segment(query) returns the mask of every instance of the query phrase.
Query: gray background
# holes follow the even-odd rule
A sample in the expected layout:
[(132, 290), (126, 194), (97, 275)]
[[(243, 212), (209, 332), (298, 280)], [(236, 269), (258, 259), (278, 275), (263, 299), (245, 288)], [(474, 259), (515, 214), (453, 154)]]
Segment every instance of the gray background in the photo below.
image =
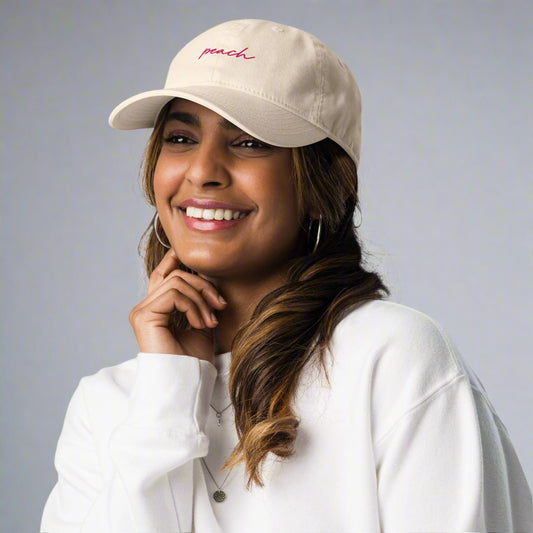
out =
[(358, 78), (363, 96), (363, 140), (361, 170), (362, 230), (373, 263), (384, 274), (393, 292), (393, 299), (426, 312), (443, 325), (480, 378), (509, 431), (529, 481), (533, 481), (532, 344), (531, 228), (532, 52), (532, 2), (460, 1), (343, 2), (337, 1), (245, 2), (23, 1), (3, 2), (0, 12), (1, 96), (1, 257), (2, 279), (0, 397), (1, 421), (1, 531), (36, 532), (44, 502), (55, 481), (53, 455), (69, 398), (81, 377), (135, 356), (138, 350), (128, 320), (129, 310), (145, 296), (145, 286), (136, 244), (152, 213), (142, 198), (138, 181), (139, 161), (148, 131), (116, 132), (107, 126), (107, 116), (116, 103), (136, 92), (162, 87), (170, 59), (185, 42), (214, 24), (233, 18), (265, 18), (300, 27), (317, 35), (344, 58)]

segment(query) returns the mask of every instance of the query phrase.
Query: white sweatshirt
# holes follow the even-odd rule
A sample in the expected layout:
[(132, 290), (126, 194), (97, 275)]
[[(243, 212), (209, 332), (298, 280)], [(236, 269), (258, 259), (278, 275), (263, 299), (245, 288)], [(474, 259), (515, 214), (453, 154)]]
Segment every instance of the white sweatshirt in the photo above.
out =
[[(401, 305), (383, 301), (370, 301), (348, 314), (335, 329), (328, 358), (329, 386), (317, 366), (309, 366), (302, 375), (294, 405), (300, 421), (294, 456), (284, 461), (270, 455), (264, 468), (265, 487), (246, 490), (242, 466), (234, 467), (224, 483), (226, 472), (218, 471), (237, 441), (232, 406), (222, 413), (220, 427), (210, 402), (219, 412), (230, 403), (227, 389), (230, 354), (217, 355), (216, 365), (183, 355), (139, 353), (137, 357), (82, 379), (70, 402), (54, 460), (59, 478), (46, 503), (40, 531), (50, 533), (171, 533), (176, 532), (219, 533), (479, 532), (533, 532), (532, 495), (506, 429), (491, 405), (482, 386), (437, 324), (426, 315)], [(228, 498), (219, 504), (211, 496), (217, 488), (202, 462), (201, 457)]]

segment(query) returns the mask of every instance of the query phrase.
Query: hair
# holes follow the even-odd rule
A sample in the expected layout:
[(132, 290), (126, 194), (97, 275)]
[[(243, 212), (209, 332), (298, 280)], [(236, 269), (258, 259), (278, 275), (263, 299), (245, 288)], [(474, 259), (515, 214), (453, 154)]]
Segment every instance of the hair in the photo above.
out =
[[(319, 213), (322, 217), (322, 231), (318, 248), (292, 260), (286, 283), (263, 298), (258, 304), (248, 322), (239, 329), (233, 341), (229, 386), (239, 441), (223, 468), (227, 469), (243, 461), (249, 488), (254, 484), (263, 486), (261, 468), (269, 452), (281, 458), (289, 458), (293, 453), (299, 420), (293, 406), (295, 394), (302, 371), (311, 363), (318, 363), (328, 379), (326, 359), (328, 345), (336, 325), (351, 310), (369, 300), (382, 299), (390, 293), (379, 275), (365, 268), (362, 250), (353, 219), (358, 203), (358, 181), (356, 165), (341, 147), (328, 138), (314, 144), (292, 149), (293, 177), (297, 194), (300, 219), (310, 223)], [(155, 168), (161, 149), (164, 123), (170, 106), (170, 101), (160, 112), (145, 151), (142, 169), (142, 184), (146, 200), (155, 207), (153, 180)], [(145, 239), (144, 257), (148, 277), (167, 251), (156, 238), (152, 221), (141, 238), (139, 249)], [(184, 315), (174, 311), (171, 317), (171, 331), (176, 332), (189, 327)], [(159, 221), (158, 234), (165, 235)]]

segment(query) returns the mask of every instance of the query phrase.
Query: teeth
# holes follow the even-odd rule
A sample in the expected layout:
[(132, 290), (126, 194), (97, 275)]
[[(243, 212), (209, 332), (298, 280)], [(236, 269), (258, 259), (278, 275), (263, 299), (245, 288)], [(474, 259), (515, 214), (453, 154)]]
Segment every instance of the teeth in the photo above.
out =
[(234, 211), (227, 209), (204, 209), (190, 206), (186, 208), (186, 215), (189, 217), (206, 220), (232, 220), (244, 218), (246, 216), (246, 212)]

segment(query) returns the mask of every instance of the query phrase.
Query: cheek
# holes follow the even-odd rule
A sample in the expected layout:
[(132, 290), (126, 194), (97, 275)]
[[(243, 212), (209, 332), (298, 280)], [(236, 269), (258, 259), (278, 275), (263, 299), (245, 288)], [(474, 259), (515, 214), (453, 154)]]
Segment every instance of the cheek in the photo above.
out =
[(290, 176), (279, 174), (276, 178), (268, 181), (270, 183), (263, 182), (261, 190), (267, 220), (266, 224), (271, 230), (276, 239), (291, 241), (301, 232), (301, 226), (298, 211), (298, 204), (296, 192), (291, 180)]
[(285, 175), (281, 174), (282, 177), (277, 180), (277, 183), (274, 188), (276, 192), (271, 196), (275, 206), (280, 213), (280, 214), (287, 222), (291, 221), (294, 223), (298, 223), (298, 203), (296, 189), (290, 175)]
[(172, 194), (176, 187), (177, 183), (177, 174), (175, 166), (169, 164), (169, 161), (162, 154), (158, 160), (154, 172), (153, 183), (154, 191), (156, 199), (162, 199)]

